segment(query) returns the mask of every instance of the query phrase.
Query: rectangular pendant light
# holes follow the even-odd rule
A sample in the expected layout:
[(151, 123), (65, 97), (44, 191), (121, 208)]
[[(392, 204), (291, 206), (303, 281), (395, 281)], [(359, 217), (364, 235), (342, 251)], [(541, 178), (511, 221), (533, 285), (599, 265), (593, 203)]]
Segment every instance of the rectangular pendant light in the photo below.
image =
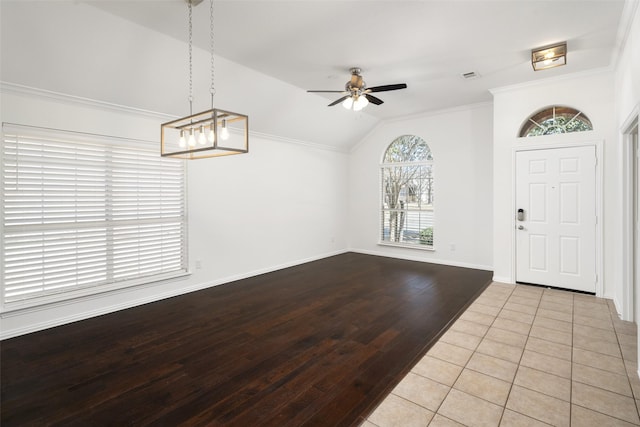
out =
[(214, 108), (214, 60), (213, 43), (214, 39), (213, 0), (209, 0), (211, 80), (210, 92), (212, 109), (195, 114), (192, 110), (193, 104), (193, 72), (192, 54), (193, 44), (193, 7), (202, 2), (202, 0), (185, 0), (188, 6), (188, 28), (189, 40), (188, 44), (189, 62), (189, 116), (170, 121), (161, 125), (161, 156), (185, 159), (198, 159), (248, 153), (248, 116), (221, 109)]
[(531, 59), (533, 69), (536, 71), (547, 69), (559, 66), (566, 65), (567, 47), (566, 42), (565, 42), (532, 50)]
[(161, 124), (161, 156), (188, 159), (196, 159), (246, 153), (248, 152), (248, 116), (214, 108), (206, 111)]

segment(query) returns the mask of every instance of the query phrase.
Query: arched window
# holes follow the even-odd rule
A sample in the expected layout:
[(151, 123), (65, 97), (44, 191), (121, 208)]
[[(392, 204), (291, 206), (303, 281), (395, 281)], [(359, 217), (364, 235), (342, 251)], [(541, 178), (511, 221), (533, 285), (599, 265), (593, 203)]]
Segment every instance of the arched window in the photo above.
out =
[(586, 131), (593, 129), (592, 123), (584, 113), (573, 108), (564, 106), (552, 106), (544, 109), (534, 114), (527, 119), (521, 128), (519, 134), (520, 137), (526, 137), (564, 133)]
[(433, 168), (433, 158), (430, 148), (422, 138), (414, 135), (404, 135), (395, 139), (386, 150), (381, 165), (381, 222), (380, 243), (425, 248), (433, 248), (434, 211), (433, 207), (434, 193)]

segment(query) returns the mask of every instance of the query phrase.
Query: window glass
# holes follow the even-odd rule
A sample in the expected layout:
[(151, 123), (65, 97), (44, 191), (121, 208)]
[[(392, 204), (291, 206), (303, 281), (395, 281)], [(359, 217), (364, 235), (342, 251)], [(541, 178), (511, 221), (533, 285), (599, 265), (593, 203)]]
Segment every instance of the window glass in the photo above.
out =
[(564, 133), (586, 131), (593, 129), (591, 122), (588, 117), (579, 111), (570, 107), (560, 106), (553, 106), (540, 111), (529, 117), (520, 130), (519, 137), (528, 137)]
[(385, 152), (381, 166), (381, 198), (382, 202), (380, 239), (381, 243), (424, 248), (432, 248), (434, 244), (434, 210), (433, 205), (434, 197), (433, 156), (427, 143), (420, 137), (413, 135), (403, 135), (392, 142)]

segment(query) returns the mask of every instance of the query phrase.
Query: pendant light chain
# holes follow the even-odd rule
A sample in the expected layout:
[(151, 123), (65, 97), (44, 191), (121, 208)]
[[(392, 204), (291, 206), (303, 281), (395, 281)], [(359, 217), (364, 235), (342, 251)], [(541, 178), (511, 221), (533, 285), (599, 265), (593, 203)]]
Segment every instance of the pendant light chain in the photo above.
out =
[(193, 89), (194, 81), (193, 72), (194, 66), (193, 37), (193, 8), (204, 0), (184, 0), (188, 5), (188, 27), (189, 105), (190, 115), (172, 120), (161, 125), (161, 133), (160, 148), (162, 157), (170, 157), (187, 160), (249, 153), (249, 132), (247, 115), (214, 108), (215, 85), (214, 26), (214, 0), (209, 0), (210, 36), (209, 44), (210, 54), (210, 83), (211, 109), (193, 114)]
[(188, 25), (189, 47), (188, 51), (189, 59), (189, 97), (190, 111), (190, 115), (193, 115), (193, 107), (192, 109), (193, 101), (193, 89), (192, 66), (192, 10), (193, 6), (191, 0), (188, 0)]
[(214, 109), (214, 94), (215, 96), (214, 79), (215, 74), (214, 71), (214, 23), (213, 4), (213, 0), (210, 0), (210, 45), (211, 79), (210, 93), (211, 95), (211, 108)]

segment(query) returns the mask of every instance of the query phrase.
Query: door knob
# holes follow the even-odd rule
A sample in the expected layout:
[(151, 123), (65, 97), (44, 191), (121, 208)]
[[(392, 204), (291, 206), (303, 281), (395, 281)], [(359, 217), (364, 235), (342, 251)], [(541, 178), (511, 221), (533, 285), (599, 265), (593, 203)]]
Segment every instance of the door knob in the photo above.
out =
[(524, 226), (520, 225), (518, 227), (519, 230), (524, 230)]

